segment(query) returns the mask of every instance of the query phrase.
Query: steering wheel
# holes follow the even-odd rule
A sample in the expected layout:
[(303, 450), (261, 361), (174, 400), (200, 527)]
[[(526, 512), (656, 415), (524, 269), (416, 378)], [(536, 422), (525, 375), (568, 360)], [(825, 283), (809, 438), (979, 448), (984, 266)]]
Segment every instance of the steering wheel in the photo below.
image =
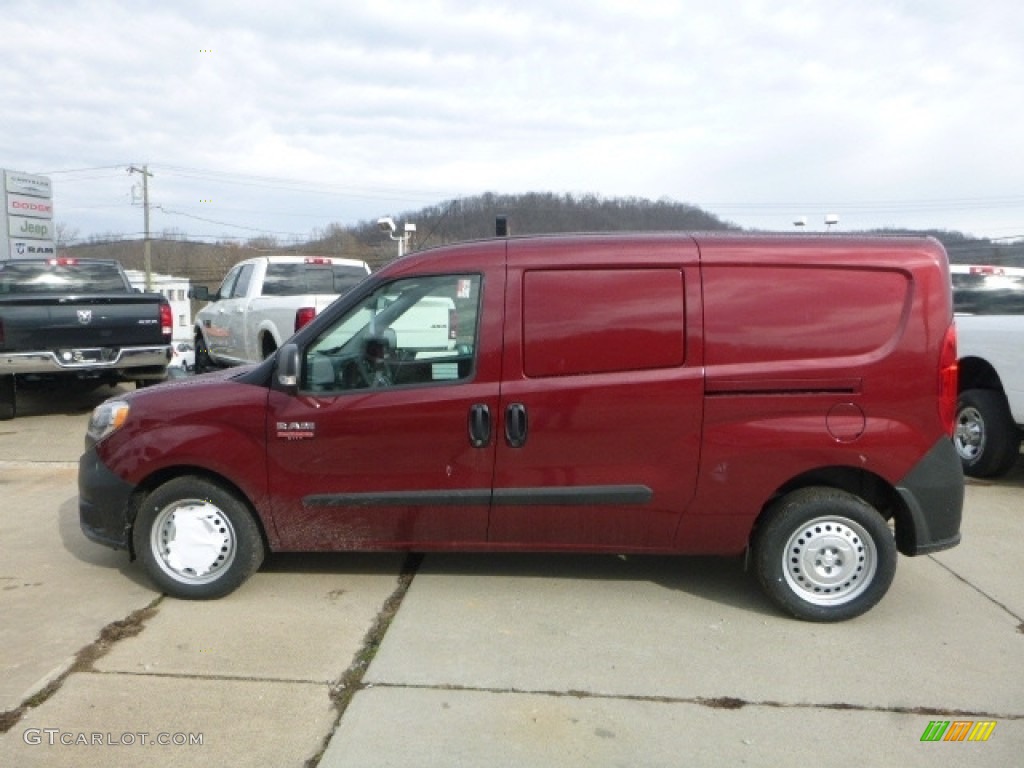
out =
[(367, 387), (374, 388), (388, 387), (394, 385), (394, 378), (392, 369), (389, 363), (385, 360), (378, 363), (379, 367), (374, 367), (364, 362), (359, 365), (360, 372), (363, 377)]

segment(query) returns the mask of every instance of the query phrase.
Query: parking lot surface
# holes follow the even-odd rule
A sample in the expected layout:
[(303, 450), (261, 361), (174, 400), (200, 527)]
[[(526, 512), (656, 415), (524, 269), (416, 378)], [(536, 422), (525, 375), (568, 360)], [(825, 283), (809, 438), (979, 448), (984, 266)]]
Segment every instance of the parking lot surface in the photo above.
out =
[[(26, 400), (19, 418), (0, 427), (0, 663), (0, 765), (21, 766), (266, 766), (582, 766), (789, 765), (803, 760), (897, 766), (1018, 765), (1024, 742), (1024, 562), (1019, 552), (1024, 502), (1024, 457), (1008, 478), (969, 483), (961, 547), (929, 557), (900, 558), (894, 585), (879, 606), (856, 620), (831, 626), (801, 623), (775, 613), (737, 559), (534, 555), (278, 555), (233, 595), (214, 602), (183, 602), (161, 596), (126, 555), (87, 541), (77, 527), (76, 466), (89, 409), (110, 391), (59, 403)], [(986, 741), (921, 741), (932, 723), (995, 723)]]

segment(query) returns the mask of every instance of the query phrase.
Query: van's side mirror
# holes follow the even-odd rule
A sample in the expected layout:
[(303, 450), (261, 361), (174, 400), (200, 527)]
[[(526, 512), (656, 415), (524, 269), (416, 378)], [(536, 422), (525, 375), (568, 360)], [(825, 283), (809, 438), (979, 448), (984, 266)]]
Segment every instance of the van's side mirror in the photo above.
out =
[(206, 286), (194, 286), (189, 289), (188, 293), (189, 299), (197, 299), (203, 301), (209, 301), (210, 297), (209, 288)]
[(298, 346), (292, 342), (281, 347), (276, 356), (276, 376), (279, 385), (291, 394), (296, 394), (298, 390), (300, 367), (300, 358)]

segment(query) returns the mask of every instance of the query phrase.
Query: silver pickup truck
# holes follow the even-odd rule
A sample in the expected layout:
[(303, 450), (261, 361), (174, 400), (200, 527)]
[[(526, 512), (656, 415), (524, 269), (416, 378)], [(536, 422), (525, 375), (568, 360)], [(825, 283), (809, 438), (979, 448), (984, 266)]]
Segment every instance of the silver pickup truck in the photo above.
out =
[(1019, 458), (1021, 441), (1024, 434), (1024, 269), (998, 266), (952, 265), (959, 362), (959, 396), (954, 441), (966, 474), (977, 477), (998, 476), (1008, 471)]
[(229, 271), (214, 295), (202, 286), (192, 289), (191, 298), (212, 302), (195, 314), (195, 370), (202, 373), (213, 367), (259, 362), (275, 352), (295, 331), (369, 274), (370, 270), (364, 261), (332, 257), (289, 255), (270, 255), (241, 261)]
[(57, 258), (0, 261), (0, 419), (15, 418), (17, 389), (47, 386), (85, 388), (128, 381), (141, 385), (165, 379), (171, 352), (170, 345), (174, 320), (168, 301), (159, 294), (134, 291), (118, 262), (110, 260)]

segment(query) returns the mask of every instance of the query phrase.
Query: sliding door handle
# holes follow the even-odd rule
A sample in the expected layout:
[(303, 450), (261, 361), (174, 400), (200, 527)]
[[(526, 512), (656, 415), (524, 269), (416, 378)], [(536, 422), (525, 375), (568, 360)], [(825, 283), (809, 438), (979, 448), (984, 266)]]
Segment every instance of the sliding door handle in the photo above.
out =
[(528, 430), (528, 420), (526, 406), (520, 403), (513, 403), (507, 406), (505, 414), (505, 435), (507, 444), (512, 448), (521, 448), (526, 442)]

